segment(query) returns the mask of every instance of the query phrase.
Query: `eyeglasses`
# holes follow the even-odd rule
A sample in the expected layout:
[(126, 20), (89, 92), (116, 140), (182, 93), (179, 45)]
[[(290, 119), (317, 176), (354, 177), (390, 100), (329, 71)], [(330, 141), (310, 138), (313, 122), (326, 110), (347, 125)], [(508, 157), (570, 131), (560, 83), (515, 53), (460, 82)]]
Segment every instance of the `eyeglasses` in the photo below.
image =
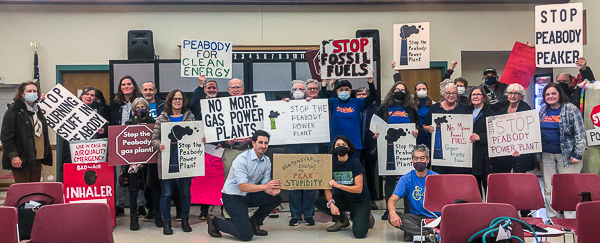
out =
[(483, 94), (477, 93), (475, 94), (471, 94), (471, 96), (483, 96)]
[(183, 101), (183, 98), (173, 98), (173, 101)]
[(516, 96), (517, 95), (521, 95), (521, 93), (515, 92), (509, 92), (506, 94), (510, 96), (511, 95)]
[(231, 86), (233, 87), (229, 87), (229, 89), (237, 90), (242, 89), (244, 88), (241, 86)]
[(416, 157), (418, 156), (413, 156), (413, 161), (417, 162), (426, 161), (427, 159), (427, 157), (426, 156)]
[(443, 94), (450, 96), (455, 96), (459, 93), (455, 92), (446, 92)]

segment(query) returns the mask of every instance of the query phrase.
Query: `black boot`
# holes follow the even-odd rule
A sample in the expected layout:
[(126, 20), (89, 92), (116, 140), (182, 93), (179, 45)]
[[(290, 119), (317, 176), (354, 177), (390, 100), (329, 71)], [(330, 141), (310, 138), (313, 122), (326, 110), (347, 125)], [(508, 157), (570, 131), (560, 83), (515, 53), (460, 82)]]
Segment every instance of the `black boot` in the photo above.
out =
[(138, 215), (136, 214), (131, 214), (130, 217), (130, 230), (132, 231), (136, 231), (140, 229), (139, 223), (138, 220)]
[(260, 229), (260, 225), (259, 224), (255, 218), (251, 217), (250, 219), (254, 233), (254, 235), (261, 236), (267, 236), (268, 234), (269, 233), (265, 230)]
[(182, 217), (181, 226), (182, 230), (187, 233), (188, 232), (192, 232), (192, 229), (190, 225), (188, 219), (189, 221), (189, 216), (184, 216), (186, 217)]
[(168, 221), (164, 221), (163, 224), (163, 234), (166, 235), (172, 235), (173, 233), (173, 231), (171, 226), (171, 222), (169, 219)]
[(162, 217), (160, 213), (156, 213), (155, 211), (154, 216), (154, 220), (156, 227), (160, 228), (163, 227), (163, 222)]
[(222, 237), (222, 235), (219, 231), (217, 227), (217, 223), (216, 216), (211, 214), (210, 214), (207, 219), (208, 229), (208, 234), (212, 237)]

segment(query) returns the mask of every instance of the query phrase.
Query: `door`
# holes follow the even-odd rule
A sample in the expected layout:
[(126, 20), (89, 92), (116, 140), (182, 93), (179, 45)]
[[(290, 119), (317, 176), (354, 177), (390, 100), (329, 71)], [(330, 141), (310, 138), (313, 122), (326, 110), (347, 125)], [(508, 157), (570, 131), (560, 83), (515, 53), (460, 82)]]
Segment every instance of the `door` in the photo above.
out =
[(88, 86), (92, 86), (96, 89), (101, 91), (104, 95), (105, 99), (107, 99), (110, 97), (109, 88), (109, 71), (69, 71), (62, 73), (62, 78), (61, 82), (64, 87), (72, 93), (78, 97), (78, 91)]
[(429, 96), (433, 101), (438, 102), (441, 100), (440, 88), (439, 85), (442, 80), (444, 68), (440, 68), (434, 67), (435, 68), (416, 70), (401, 70), (400, 72), (402, 80), (407, 86), (410, 90), (412, 94), (415, 94), (415, 85), (420, 82), (426, 83), (428, 87), (428, 92)]

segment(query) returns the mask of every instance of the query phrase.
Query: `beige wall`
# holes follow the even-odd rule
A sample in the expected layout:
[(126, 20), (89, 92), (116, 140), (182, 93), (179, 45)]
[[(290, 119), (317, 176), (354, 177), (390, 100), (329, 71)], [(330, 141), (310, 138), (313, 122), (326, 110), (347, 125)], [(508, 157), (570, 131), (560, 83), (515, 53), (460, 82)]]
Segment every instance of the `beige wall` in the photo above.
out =
[[(178, 58), (177, 45), (181, 38), (201, 38), (232, 41), (236, 45), (291, 45), (318, 44), (322, 39), (352, 37), (357, 29), (379, 29), (380, 33), (383, 64), (390, 63), (392, 59), (392, 24), (431, 21), (431, 61), (460, 61), (454, 77), (461, 76), (461, 51), (510, 51), (515, 41), (534, 41), (534, 5), (405, 5), (383, 6), (57, 6), (35, 5), (0, 5), (0, 76), (4, 77), (7, 83), (18, 83), (31, 78), (32, 52), (29, 42), (33, 40), (40, 42), (40, 65), (43, 90), (47, 90), (55, 84), (55, 65), (108, 64), (108, 60), (126, 59), (126, 36), (129, 29), (149, 29), (153, 30), (156, 53), (163, 59)], [(588, 14), (588, 22), (593, 24), (588, 29), (590, 43), (583, 50), (592, 67), (600, 62), (598, 40), (600, 33), (593, 23), (600, 22), (597, 15)], [(392, 82), (390, 65), (382, 65), (383, 89), (388, 89)], [(600, 5), (597, 0), (582, 0), (589, 13), (599, 13)]]

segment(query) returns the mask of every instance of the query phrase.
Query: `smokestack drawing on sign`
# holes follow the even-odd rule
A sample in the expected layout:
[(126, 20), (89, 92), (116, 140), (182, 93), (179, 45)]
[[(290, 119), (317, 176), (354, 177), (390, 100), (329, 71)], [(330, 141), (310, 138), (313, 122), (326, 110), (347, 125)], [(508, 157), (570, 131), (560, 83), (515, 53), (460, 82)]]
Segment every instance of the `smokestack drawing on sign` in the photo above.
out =
[(400, 140), (398, 139), (407, 135), (403, 128), (396, 129), (392, 128), (387, 129), (387, 134), (385, 138), (387, 142), (387, 153), (386, 170), (396, 170), (395, 151), (394, 146), (394, 142)]
[(400, 29), (401, 45), (400, 61), (399, 65), (408, 65), (408, 42), (407, 38), (408, 38), (413, 34), (418, 34), (420, 30), (418, 29), (423, 29), (420, 24), (418, 27), (413, 25), (411, 26), (407, 25), (403, 25)]
[(188, 126), (182, 128), (179, 124), (172, 127), (171, 131), (168, 136), (170, 140), (170, 157), (168, 173), (176, 173), (180, 172), (179, 165), (178, 141), (182, 139), (185, 135), (193, 135), (193, 129)]
[(444, 123), (448, 123), (447, 117), (446, 116), (442, 116), (435, 119), (434, 120), (435, 125), (436, 123), (435, 134), (434, 154), (433, 158), (436, 159), (444, 159), (443, 156), (442, 139), (441, 130), (441, 125)]
[(276, 128), (276, 123), (275, 118), (277, 118), (280, 114), (279, 112), (271, 110), (269, 115), (271, 126), (271, 130), (275, 130)]

